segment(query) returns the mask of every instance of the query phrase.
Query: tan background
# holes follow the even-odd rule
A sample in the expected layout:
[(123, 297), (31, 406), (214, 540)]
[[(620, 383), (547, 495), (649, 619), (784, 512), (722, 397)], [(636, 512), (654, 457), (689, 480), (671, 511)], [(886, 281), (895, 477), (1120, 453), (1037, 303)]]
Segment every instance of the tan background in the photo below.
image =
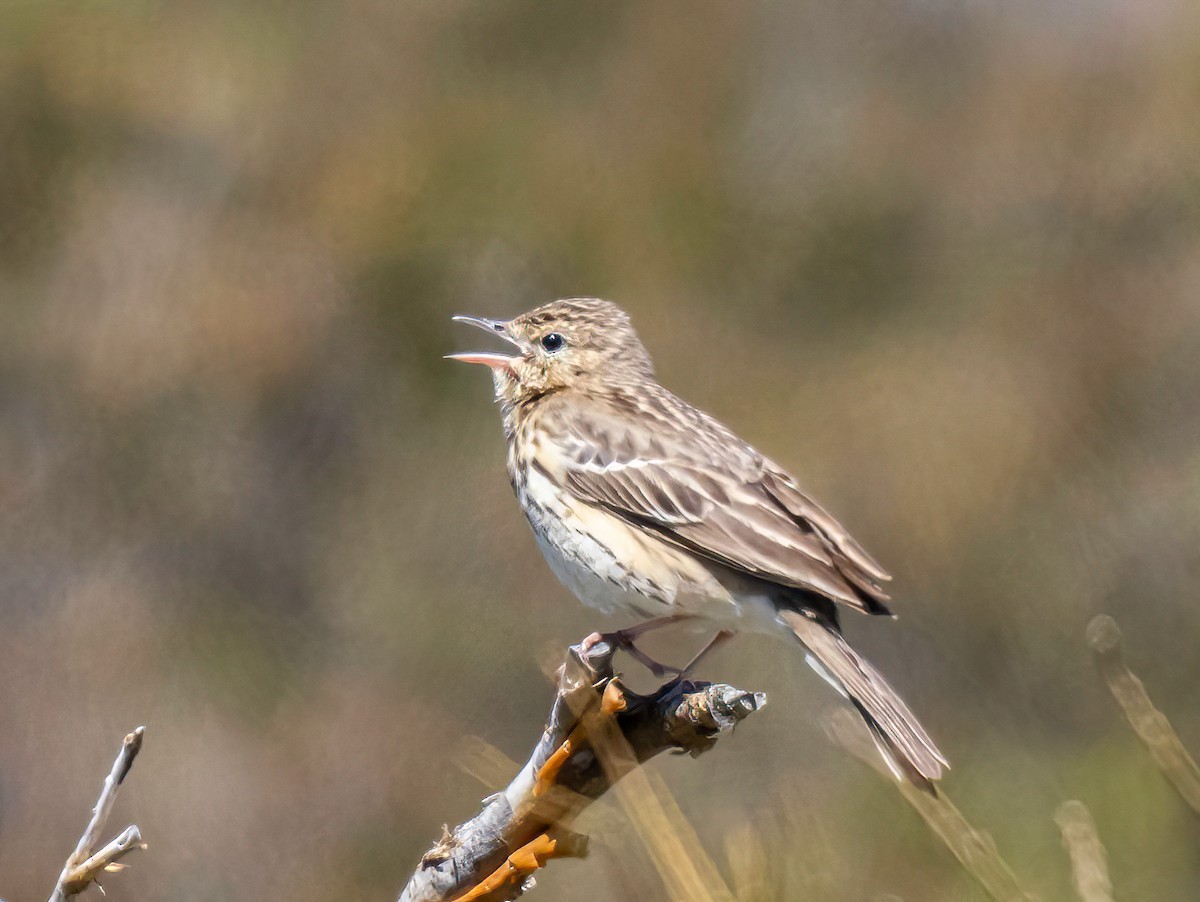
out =
[[(485, 375), (439, 358), (479, 343), (450, 314), (507, 315), (564, 293), (609, 295), (631, 310), (666, 384), (711, 410), (788, 467), (896, 573), (897, 622), (849, 618), (850, 635), (895, 679), (954, 763), (945, 788), (1046, 899), (1067, 896), (1067, 869), (1052, 811), (1066, 797), (1088, 803), (1108, 847), (1119, 898), (1164, 900), (1200, 897), (1200, 829), (1139, 748), (1092, 669), (1081, 636), (1097, 611), (1119, 618), (1133, 663), (1192, 748), (1200, 751), (1200, 133), (1200, 5), (1189, 2), (600, 3), (13, 2), (0, 9), (0, 893), (9, 902), (46, 897), (125, 730), (147, 723), (147, 742), (116, 815), (139, 824), (152, 847), (109, 883), (110, 899), (392, 899), (426, 843), (490, 791), (449, 760), (470, 734), (523, 759), (550, 699), (540, 665), (547, 650), (607, 625), (569, 599), (542, 563), (504, 481), (501, 436)], [(785, 645), (746, 636), (717, 654), (702, 674), (771, 693), (772, 705), (705, 759), (655, 764), (722, 867), (729, 844), (769, 860), (762, 899), (977, 900), (982, 894), (884, 783), (827, 744), (818, 721), (837, 701)], [(536, 898), (660, 898), (653, 871), (619, 839), (544, 875)], [(681, 659), (685, 644), (668, 638), (654, 648)]]

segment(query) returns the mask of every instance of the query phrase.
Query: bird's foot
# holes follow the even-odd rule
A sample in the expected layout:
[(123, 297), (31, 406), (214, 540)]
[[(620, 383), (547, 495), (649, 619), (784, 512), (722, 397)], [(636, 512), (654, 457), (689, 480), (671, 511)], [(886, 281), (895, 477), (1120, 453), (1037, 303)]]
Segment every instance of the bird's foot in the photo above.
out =
[(642, 631), (629, 631), (619, 630), (614, 632), (604, 633), (595, 632), (585, 638), (581, 644), (582, 650), (585, 654), (599, 643), (606, 642), (616, 649), (623, 650), (642, 665), (657, 678), (661, 679), (667, 675), (682, 676), (683, 671), (657, 661), (638, 648), (634, 640)]

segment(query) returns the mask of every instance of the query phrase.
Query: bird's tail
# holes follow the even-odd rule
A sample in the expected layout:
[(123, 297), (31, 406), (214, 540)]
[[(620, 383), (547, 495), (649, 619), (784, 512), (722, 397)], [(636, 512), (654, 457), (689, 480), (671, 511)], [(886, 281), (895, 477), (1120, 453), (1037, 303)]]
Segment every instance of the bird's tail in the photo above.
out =
[(836, 628), (809, 612), (785, 610), (778, 614), (808, 651), (808, 662), (818, 673), (849, 699), (862, 716), (886, 762), (895, 775), (930, 793), (936, 794), (933, 782), (940, 778), (948, 763), (907, 706), (876, 669), (849, 646)]

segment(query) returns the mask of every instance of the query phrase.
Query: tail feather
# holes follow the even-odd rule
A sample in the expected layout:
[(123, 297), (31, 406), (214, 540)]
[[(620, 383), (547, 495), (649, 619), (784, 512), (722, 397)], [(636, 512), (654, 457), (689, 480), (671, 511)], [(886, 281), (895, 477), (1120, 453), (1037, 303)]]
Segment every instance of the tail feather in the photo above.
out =
[(809, 663), (828, 681), (851, 701), (864, 719), (883, 757), (897, 777), (906, 779), (921, 789), (935, 794), (933, 781), (939, 779), (948, 763), (911, 711), (875, 668), (848, 645), (836, 628), (812, 613), (784, 610), (779, 615), (809, 652)]

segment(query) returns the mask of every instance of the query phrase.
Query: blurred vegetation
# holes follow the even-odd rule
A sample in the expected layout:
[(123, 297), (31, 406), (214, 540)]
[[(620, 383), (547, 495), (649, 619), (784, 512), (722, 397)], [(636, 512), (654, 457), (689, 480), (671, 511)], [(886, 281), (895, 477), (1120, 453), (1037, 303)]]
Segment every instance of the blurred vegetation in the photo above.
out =
[[(482, 788), (450, 764), (448, 751), (473, 733), (523, 761), (551, 694), (537, 661), (602, 624), (555, 583), (530, 540), (503, 476), (502, 441), (485, 376), (439, 359), (475, 340), (450, 324), (451, 313), (512, 314), (558, 295), (609, 295), (631, 311), (668, 385), (725, 420), (798, 475), (896, 575), (897, 622), (850, 619), (847, 630), (909, 698), (955, 766), (946, 786), (972, 822), (991, 833), (1023, 882), (1045, 898), (1067, 898), (1071, 887), (1053, 811), (1069, 797), (1085, 801), (1107, 848), (1116, 898), (1183, 899), (1200, 896), (1199, 827), (1130, 732), (1088, 659), (1082, 632), (1100, 611), (1122, 623), (1128, 658), (1193, 752), (1200, 748), (1200, 365), (1200, 6), (1178, 0), (1022, 3), (508, 3), (11, 2), (0, 10), (0, 361), (0, 895), (15, 902), (48, 893), (118, 737), (145, 722), (152, 737), (114, 817), (139, 824), (152, 850), (112, 884), (120, 899), (390, 899), (443, 822), (472, 814)], [(710, 762), (655, 764), (718, 862), (732, 849), (768, 861), (764, 899), (981, 899), (980, 892), (890, 788), (823, 739), (818, 720), (833, 698), (786, 647), (744, 636), (707, 663), (707, 675), (771, 693), (771, 709), (712, 755), (738, 757), (745, 777), (714, 787)], [(619, 837), (541, 876), (539, 898), (636, 899), (650, 864)], [(688, 637), (656, 649), (682, 660)]]

